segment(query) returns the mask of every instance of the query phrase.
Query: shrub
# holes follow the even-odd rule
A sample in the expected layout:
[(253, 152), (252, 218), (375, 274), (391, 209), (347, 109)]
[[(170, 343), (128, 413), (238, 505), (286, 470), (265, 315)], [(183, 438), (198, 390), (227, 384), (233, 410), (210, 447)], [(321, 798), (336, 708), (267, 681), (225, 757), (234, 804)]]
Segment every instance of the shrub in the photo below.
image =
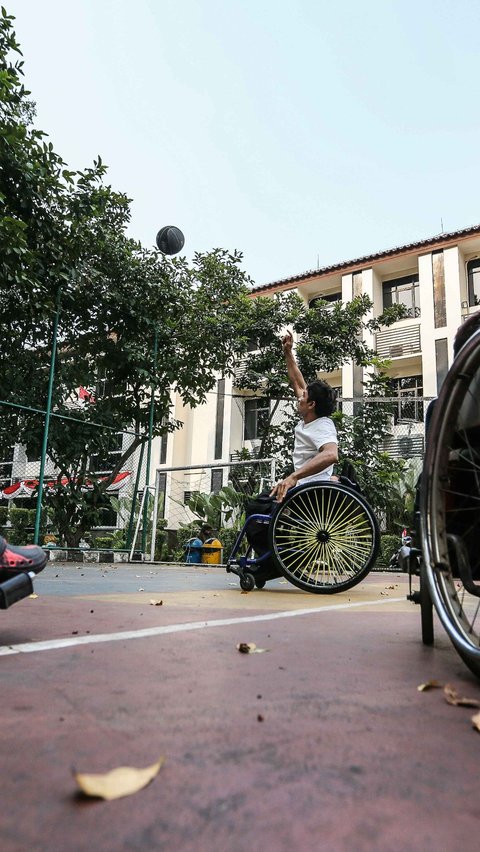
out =
[(396, 535), (385, 534), (381, 536), (381, 545), (379, 558), (379, 562), (388, 566), (391, 558), (401, 546), (401, 535)]

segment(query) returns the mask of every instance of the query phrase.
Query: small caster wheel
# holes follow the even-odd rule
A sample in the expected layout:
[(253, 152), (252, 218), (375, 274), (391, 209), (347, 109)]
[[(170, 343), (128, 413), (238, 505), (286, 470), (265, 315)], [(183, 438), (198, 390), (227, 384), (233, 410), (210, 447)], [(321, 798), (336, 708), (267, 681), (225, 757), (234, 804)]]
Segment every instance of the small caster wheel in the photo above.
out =
[(266, 580), (260, 579), (255, 579), (255, 584), (257, 589), (262, 589), (264, 588), (266, 584)]
[(240, 577), (240, 586), (243, 591), (252, 591), (255, 586), (255, 579), (251, 573), (245, 573), (243, 577)]

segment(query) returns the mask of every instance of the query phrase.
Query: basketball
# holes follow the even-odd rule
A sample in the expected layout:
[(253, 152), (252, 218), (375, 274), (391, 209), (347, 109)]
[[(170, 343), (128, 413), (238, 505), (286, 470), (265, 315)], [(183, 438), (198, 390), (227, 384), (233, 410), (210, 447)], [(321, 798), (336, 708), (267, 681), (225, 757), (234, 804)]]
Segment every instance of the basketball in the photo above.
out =
[(164, 226), (158, 231), (156, 238), (156, 244), (159, 250), (164, 254), (169, 255), (173, 255), (179, 252), (183, 248), (185, 240), (183, 234), (180, 229), (174, 226)]

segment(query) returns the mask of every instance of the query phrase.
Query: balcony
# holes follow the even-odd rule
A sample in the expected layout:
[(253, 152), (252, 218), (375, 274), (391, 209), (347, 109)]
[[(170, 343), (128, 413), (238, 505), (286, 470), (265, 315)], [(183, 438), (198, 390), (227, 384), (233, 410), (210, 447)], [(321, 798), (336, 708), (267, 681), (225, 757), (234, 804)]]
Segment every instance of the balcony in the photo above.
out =
[(421, 352), (420, 325), (415, 325), (394, 329), (389, 329), (377, 333), (376, 338), (376, 351), (378, 356), (384, 358), (394, 358), (407, 356)]

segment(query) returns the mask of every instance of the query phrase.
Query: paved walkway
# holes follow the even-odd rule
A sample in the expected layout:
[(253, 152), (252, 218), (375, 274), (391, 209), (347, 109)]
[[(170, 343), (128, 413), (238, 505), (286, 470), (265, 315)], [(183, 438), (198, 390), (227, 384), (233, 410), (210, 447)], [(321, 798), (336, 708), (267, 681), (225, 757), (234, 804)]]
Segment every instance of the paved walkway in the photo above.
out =
[[(79, 567), (49, 566), (36, 583), (37, 598), (26, 599), (0, 615), (0, 664), (4, 726), (0, 750), (2, 765), (1, 852), (108, 850), (182, 850), (224, 852), (303, 850), (477, 850), (480, 824), (475, 796), (480, 750), (480, 735), (471, 728), (472, 709), (447, 704), (440, 689), (419, 693), (417, 685), (433, 678), (454, 684), (459, 692), (480, 700), (480, 684), (467, 672), (438, 625), (435, 648), (421, 646), (418, 608), (405, 600), (407, 581), (401, 574), (373, 574), (352, 591), (334, 596), (308, 595), (279, 580), (249, 594), (240, 593), (236, 578), (218, 569), (83, 565)], [(137, 794), (110, 803), (79, 797), (71, 771), (102, 772), (121, 765), (148, 766), (162, 755), (167, 759), (156, 780)], [(239, 654), (238, 642), (254, 642), (265, 654)]]

